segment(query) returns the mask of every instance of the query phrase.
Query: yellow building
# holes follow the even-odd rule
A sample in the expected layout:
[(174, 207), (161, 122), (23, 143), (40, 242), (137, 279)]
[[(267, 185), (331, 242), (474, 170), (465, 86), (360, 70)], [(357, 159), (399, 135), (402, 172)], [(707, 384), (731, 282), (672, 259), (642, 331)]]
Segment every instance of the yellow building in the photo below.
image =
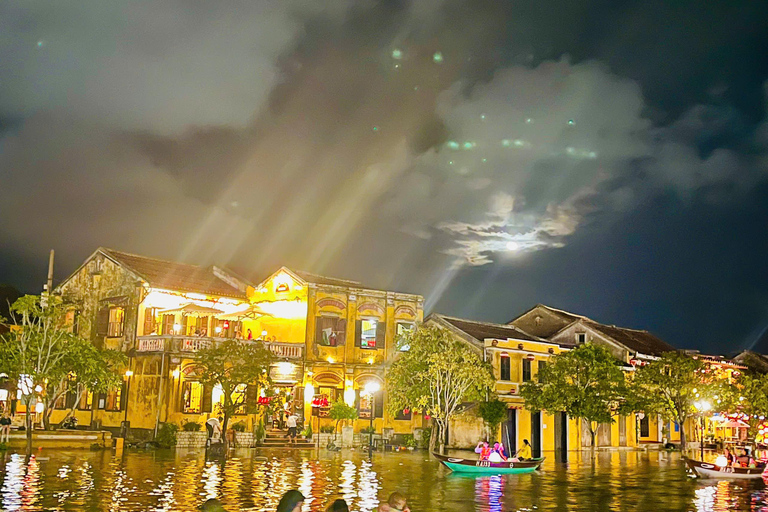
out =
[[(501, 426), (498, 441), (504, 442), (512, 453), (519, 448), (525, 438), (532, 444), (534, 455), (549, 451), (558, 451), (561, 457), (568, 451), (591, 446), (591, 437), (588, 429), (564, 413), (552, 414), (528, 411), (519, 393), (522, 383), (537, 380), (539, 371), (551, 357), (573, 347), (575, 343), (556, 343), (527, 333), (514, 325), (472, 321), (432, 313), (425, 319), (426, 324), (435, 325), (450, 332), (476, 349), (492, 366), (496, 382), (494, 391), (499, 399), (509, 404), (507, 419)], [(597, 447), (633, 447), (637, 445), (635, 417), (616, 416), (613, 423), (599, 426), (596, 441)], [(469, 411), (449, 427), (449, 446), (464, 448), (474, 446), (477, 440), (484, 438), (482, 420)]]
[[(357, 406), (361, 417), (355, 429), (367, 426), (371, 412), (378, 432), (387, 427), (398, 433), (409, 433), (424, 420), (406, 413), (393, 418), (385, 413), (386, 391), (376, 393), (373, 405), (361, 390), (372, 380), (382, 384), (385, 365), (397, 354), (396, 338), (422, 320), (422, 296), (369, 289), (355, 282), (328, 278), (282, 268), (256, 286), (229, 270), (215, 266), (204, 268), (99, 248), (55, 290), (72, 306), (69, 315), (75, 330), (101, 347), (121, 350), (129, 356), (129, 364), (122, 388), (101, 396), (84, 395), (76, 414), (79, 424), (117, 430), (127, 418), (133, 435), (151, 437), (161, 422), (203, 422), (215, 412), (215, 404), (221, 400), (221, 391), (201, 385), (194, 364), (195, 351), (229, 338), (261, 340), (278, 358), (270, 371), (279, 399), (308, 420), (314, 414), (314, 428), (330, 423), (327, 404), (339, 398)], [(247, 405), (255, 405), (264, 391), (250, 385), (242, 389)], [(251, 428), (257, 417), (247, 414), (244, 407), (240, 418)], [(65, 403), (51, 418), (54, 423), (61, 420), (69, 403)]]

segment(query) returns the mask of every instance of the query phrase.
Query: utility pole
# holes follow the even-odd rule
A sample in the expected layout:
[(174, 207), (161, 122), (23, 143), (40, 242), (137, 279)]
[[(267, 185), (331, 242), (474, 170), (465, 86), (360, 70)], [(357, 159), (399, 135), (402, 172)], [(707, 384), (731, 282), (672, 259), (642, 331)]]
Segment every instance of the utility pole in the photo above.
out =
[(48, 299), (52, 292), (53, 282), (54, 251), (55, 250), (51, 249), (49, 257), (49, 264), (48, 268), (47, 281), (45, 286), (43, 295), (41, 298), (41, 305), (46, 308), (48, 304)]

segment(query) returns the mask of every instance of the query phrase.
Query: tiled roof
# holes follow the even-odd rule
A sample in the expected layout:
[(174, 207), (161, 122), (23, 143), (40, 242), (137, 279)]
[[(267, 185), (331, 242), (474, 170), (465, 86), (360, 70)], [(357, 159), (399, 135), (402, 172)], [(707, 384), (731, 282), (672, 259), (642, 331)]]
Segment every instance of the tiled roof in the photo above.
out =
[(245, 298), (246, 294), (216, 276), (211, 268), (205, 268), (198, 266), (168, 261), (131, 254), (101, 247), (101, 252), (118, 263), (124, 266), (147, 281), (151, 286), (164, 289), (224, 296), (236, 298)]
[(461, 319), (442, 315), (435, 314), (430, 316), (437, 317), (450, 324), (454, 327), (481, 342), (487, 339), (516, 339), (526, 341), (546, 342), (548, 341), (528, 334), (516, 327), (511, 325), (499, 324)]
[(654, 356), (659, 356), (665, 352), (675, 351), (675, 348), (647, 331), (605, 325), (592, 321), (585, 321), (585, 324), (620, 343), (632, 351)]
[(364, 288), (360, 282), (356, 281), (342, 279), (323, 276), (304, 271), (289, 269), (291, 271), (303, 280), (308, 283), (324, 285), (345, 287)]

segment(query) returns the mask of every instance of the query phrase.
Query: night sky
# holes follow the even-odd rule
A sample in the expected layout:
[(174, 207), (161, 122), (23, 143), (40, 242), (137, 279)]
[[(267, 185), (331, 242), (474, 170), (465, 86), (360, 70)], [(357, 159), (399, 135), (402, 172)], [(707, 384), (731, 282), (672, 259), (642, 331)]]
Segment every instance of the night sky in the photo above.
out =
[(648, 329), (676, 346), (726, 354), (751, 347), (768, 325), (768, 21), (765, 1), (418, 0), (414, 1), (279, 0), (204, 1), (6, 0), (0, 4), (0, 281), (37, 294), (45, 279), (49, 248), (56, 249), (56, 281), (63, 279), (99, 246), (192, 263), (228, 265), (264, 277), (280, 265), (362, 281), (366, 286), (422, 293), (429, 311), (503, 323), (540, 301), (611, 324)]

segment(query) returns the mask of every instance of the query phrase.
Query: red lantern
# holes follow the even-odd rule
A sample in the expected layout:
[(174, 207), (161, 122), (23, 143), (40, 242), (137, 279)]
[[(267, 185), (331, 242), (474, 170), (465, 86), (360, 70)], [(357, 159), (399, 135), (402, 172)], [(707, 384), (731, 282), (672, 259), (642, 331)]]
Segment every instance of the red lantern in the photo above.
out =
[(431, 418), (431, 416), (430, 415), (426, 415), (423, 417), (427, 420), (430, 420)]
[(410, 409), (406, 407), (406, 408), (403, 409), (403, 414), (405, 415), (409, 414), (410, 410)]
[(224, 329), (228, 329), (229, 327), (229, 323), (228, 321), (224, 321), (223, 326)]

